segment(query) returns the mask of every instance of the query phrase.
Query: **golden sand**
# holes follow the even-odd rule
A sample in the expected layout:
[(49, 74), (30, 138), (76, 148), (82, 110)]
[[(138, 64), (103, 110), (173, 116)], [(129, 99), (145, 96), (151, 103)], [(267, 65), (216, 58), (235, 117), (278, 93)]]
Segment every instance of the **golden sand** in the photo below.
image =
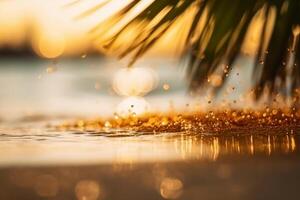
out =
[(133, 114), (125, 118), (121, 117), (116, 114), (112, 118), (85, 119), (81, 119), (63, 123), (55, 126), (58, 130), (72, 130), (93, 131), (110, 130), (114, 129), (129, 130), (137, 132), (151, 133), (172, 132), (216, 133), (220, 132), (225, 133), (237, 129), (239, 130), (257, 128), (263, 128), (266, 132), (268, 129), (281, 127), (287, 129), (300, 127), (300, 112), (292, 109), (287, 111), (269, 108), (267, 108), (261, 111), (249, 110), (236, 110), (214, 111), (181, 114), (175, 113), (153, 114), (149, 114), (142, 116), (137, 116)]

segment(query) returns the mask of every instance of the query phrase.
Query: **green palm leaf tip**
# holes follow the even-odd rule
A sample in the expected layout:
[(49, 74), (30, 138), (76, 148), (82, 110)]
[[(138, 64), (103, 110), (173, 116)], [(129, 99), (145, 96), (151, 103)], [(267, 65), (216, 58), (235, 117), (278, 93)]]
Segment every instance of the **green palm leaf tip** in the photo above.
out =
[[(190, 81), (190, 90), (196, 90), (207, 84), (207, 78), (214, 73), (220, 68), (220, 64), (224, 64), (231, 67), (240, 53), (243, 42), (252, 21), (258, 12), (263, 11), (265, 16), (269, 15), (271, 8), (275, 11), (276, 19), (275, 17), (273, 29), (266, 48), (262, 46), (267, 39), (264, 33), (266, 29), (268, 17), (266, 16), (261, 35), (260, 43), (256, 56), (256, 62), (253, 73), (254, 88), (257, 99), (262, 96), (263, 92), (267, 88), (270, 99), (275, 94), (281, 94), (284, 96), (295, 95), (300, 85), (300, 49), (299, 40), (291, 46), (294, 40), (293, 33), (294, 28), (300, 26), (300, 0), (204, 0), (200, 1), (196, 0), (154, 0), (151, 4), (142, 11), (116, 34), (111, 39), (108, 44), (108, 47), (112, 46), (119, 36), (124, 32), (134, 23), (141, 22), (150, 24), (157, 15), (169, 8), (168, 12), (150, 28), (142, 27), (135, 40), (124, 49), (120, 54), (121, 57), (132, 54), (132, 64), (153, 46), (170, 28), (173, 23), (193, 6), (195, 6), (196, 10), (186, 39), (184, 57), (188, 58), (187, 76)], [(123, 17), (141, 1), (136, 0), (131, 3), (130, 7), (125, 8), (127, 12), (120, 12)], [(205, 25), (201, 31), (198, 30), (199, 21), (205, 17)], [(223, 86), (227, 79), (224, 72), (222, 75), (223, 83), (220, 87), (217, 87), (213, 90), (217, 91)], [(205, 10), (209, 12), (205, 15)], [(261, 58), (265, 59), (261, 62)]]

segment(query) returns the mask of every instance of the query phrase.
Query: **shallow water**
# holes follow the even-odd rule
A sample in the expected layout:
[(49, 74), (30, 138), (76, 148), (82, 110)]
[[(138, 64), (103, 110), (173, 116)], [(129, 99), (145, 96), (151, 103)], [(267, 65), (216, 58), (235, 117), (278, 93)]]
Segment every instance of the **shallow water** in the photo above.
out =
[[(299, 130), (293, 128), (293, 134), (287, 134), (287, 128), (276, 128), (266, 133), (261, 133), (260, 130), (244, 131), (237, 131), (229, 135), (220, 135), (185, 133), (138, 134), (126, 131), (80, 132), (76, 131), (60, 132), (30, 124), (22, 127), (2, 129), (0, 133), (0, 199), (162, 199), (223, 199), (297, 199), (299, 195), (298, 191), (300, 159), (299, 152), (300, 139)], [(29, 127), (40, 127), (34, 129)]]
[(224, 157), (234, 157), (239, 156), (260, 157), (262, 156), (266, 158), (277, 155), (298, 155), (300, 141), (299, 128), (277, 127), (270, 129), (266, 132), (263, 127), (257, 127), (256, 130), (249, 132), (244, 129), (236, 130), (226, 134), (219, 133), (215, 134), (211, 133), (201, 134), (188, 132), (174, 133), (148, 133), (111, 129), (100, 131), (59, 131), (48, 128), (29, 128), (39, 126), (31, 124), (29, 127), (17, 128), (8, 128), (0, 130), (0, 166), (4, 167), (15, 166), (26, 166), (63, 165), (76, 164), (80, 165), (93, 164), (130, 163), (159, 162), (201, 160), (215, 161)]

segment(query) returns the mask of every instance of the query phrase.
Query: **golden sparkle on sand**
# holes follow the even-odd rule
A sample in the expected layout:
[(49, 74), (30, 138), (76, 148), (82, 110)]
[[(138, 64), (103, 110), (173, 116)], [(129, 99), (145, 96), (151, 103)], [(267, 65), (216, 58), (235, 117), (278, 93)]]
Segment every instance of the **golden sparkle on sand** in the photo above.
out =
[[(153, 111), (150, 104), (145, 100), (144, 96), (153, 90), (158, 86), (159, 78), (155, 71), (151, 67), (139, 66), (141, 67), (120, 68), (112, 79), (112, 87), (115, 93), (123, 98), (114, 111), (114, 116), (109, 118), (83, 119), (63, 123), (55, 126), (58, 130), (95, 131), (106, 131), (111, 133), (119, 130), (147, 134), (183, 132), (202, 134), (220, 133), (223, 134), (234, 132), (247, 133), (248, 130), (255, 129), (257, 133), (262, 132), (266, 133), (273, 128), (285, 132), (294, 132), (300, 128), (300, 111), (296, 105), (299, 98), (299, 91), (293, 92), (298, 96), (285, 98), (281, 94), (273, 95), (272, 101), (268, 100), (268, 91), (266, 90), (260, 102), (254, 101), (254, 90), (250, 90), (248, 93), (239, 95), (233, 94), (237, 89), (237, 85), (229, 85), (225, 91), (223, 98), (218, 100), (208, 92), (204, 98), (206, 102), (195, 102), (190, 104), (186, 104), (186, 110), (177, 111), (170, 101), (170, 111), (167, 113), (161, 113), (158, 111)], [(223, 81), (219, 75), (213, 75), (208, 78), (208, 82), (213, 87), (219, 86)], [(163, 82), (162, 88), (165, 93), (173, 87), (169, 83)], [(228, 73), (230, 66), (224, 66), (224, 73)], [(239, 76), (239, 71), (234, 75)], [(233, 100), (229, 97), (235, 96)]]
[(233, 130), (240, 130), (242, 132), (248, 129), (257, 128), (257, 129), (262, 128), (261, 130), (265, 132), (274, 128), (278, 129), (281, 128), (284, 130), (294, 132), (300, 125), (300, 112), (292, 109), (288, 111), (276, 109), (267, 108), (261, 111), (253, 110), (233, 110), (215, 111), (179, 114), (178, 113), (156, 114), (147, 114), (140, 116), (138, 116), (134, 113), (126, 117), (122, 117), (116, 114), (111, 119), (83, 119), (71, 122), (66, 122), (56, 126), (57, 129), (62, 130), (71, 130), (94, 131), (118, 129), (145, 133), (178, 132), (200, 133), (204, 134), (209, 133), (229, 133)]

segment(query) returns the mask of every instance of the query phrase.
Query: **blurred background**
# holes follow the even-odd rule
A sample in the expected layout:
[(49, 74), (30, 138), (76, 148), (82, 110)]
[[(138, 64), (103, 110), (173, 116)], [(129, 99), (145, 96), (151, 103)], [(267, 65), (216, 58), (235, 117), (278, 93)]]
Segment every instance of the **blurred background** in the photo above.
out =
[[(97, 35), (96, 39), (93, 35), (89, 33), (94, 27), (115, 14), (119, 10), (129, 3), (130, 1), (113, 0), (106, 4), (100, 9), (98, 8), (103, 5), (104, 0), (90, 0), (86, 1), (66, 0), (49, 0), (44, 1), (32, 0), (25, 1), (19, 0), (2, 0), (0, 3), (1, 18), (0, 25), (0, 40), (1, 54), (8, 54), (11, 52), (17, 52), (25, 54), (35, 54), (44, 58), (56, 58), (62, 56), (76, 56), (89, 53), (101, 55), (103, 53), (102, 44), (94, 41), (101, 40), (101, 35)], [(186, 33), (188, 23), (184, 23), (190, 17), (187, 13), (186, 19), (179, 19), (172, 29), (149, 54), (163, 56), (172, 56), (181, 49), (180, 40)], [(259, 32), (262, 25), (258, 19), (262, 17), (258, 15), (256, 20), (252, 23), (253, 31), (247, 38), (243, 48), (243, 52), (250, 54), (256, 47), (258, 39), (257, 33)], [(151, 3), (151, 0), (144, 0), (139, 7), (135, 9), (137, 13)], [(130, 41), (132, 34), (129, 33), (127, 36), (122, 38), (126, 41)], [(108, 29), (103, 22), (103, 30)]]
[[(116, 108), (124, 98), (113, 89), (113, 80), (116, 72), (127, 65), (127, 60), (121, 61), (103, 51), (101, 44), (95, 41), (89, 31), (97, 24), (114, 13), (106, 11), (111, 9), (118, 10), (122, 5), (120, 1), (109, 6), (91, 16), (81, 19), (76, 19), (76, 17), (102, 1), (85, 1), (78, 3), (71, 1), (46, 1), (32, 0), (28, 1), (10, 0), (0, 1), (0, 69), (1, 73), (0, 82), (2, 87), (0, 91), (0, 119), (16, 119), (26, 117), (49, 115), (71, 115), (75, 116), (82, 115), (111, 115), (115, 112)], [(157, 52), (158, 57), (153, 54), (148, 58), (136, 65), (143, 69), (133, 73), (133, 80), (140, 76), (148, 76), (147, 83), (141, 83), (148, 85), (143, 88), (154, 95), (165, 90), (162, 86), (168, 87), (172, 84), (170, 90), (176, 92), (180, 90), (180, 94), (184, 94), (184, 84), (180, 81), (182, 77), (178, 68), (177, 61), (167, 51), (171, 47), (166, 47)], [(132, 101), (141, 102), (144, 108), (144, 101)], [(125, 107), (131, 105), (125, 102)], [(127, 85), (127, 88), (136, 87)], [(158, 81), (158, 73), (161, 81)], [(157, 91), (152, 91), (155, 87)]]
[[(125, 115), (130, 107), (135, 104), (134, 111), (138, 114), (152, 110), (167, 111), (171, 109), (189, 109), (185, 106), (192, 101), (188, 96), (183, 64), (179, 61), (179, 56), (182, 49), (182, 39), (187, 31), (186, 24), (189, 14), (178, 20), (167, 34), (143, 57), (137, 62), (132, 70), (124, 70), (128, 62), (127, 58), (120, 60), (116, 57), (113, 50), (107, 50), (103, 47), (109, 31), (113, 31), (104, 21), (111, 16), (130, 1), (114, 0), (97, 10), (90, 10), (102, 6), (103, 0), (76, 1), (72, 0), (51, 0), (47, 1), (31, 0), (1, 0), (0, 5), (0, 82), (1, 86), (0, 95), (0, 119), (5, 120), (29, 118), (33, 119), (45, 116), (101, 116), (112, 115), (115, 111)], [(260, 29), (259, 15), (254, 23), (253, 21), (254, 30), (251, 35), (247, 36), (243, 51), (244, 55), (237, 61), (238, 69), (228, 83), (231, 88), (236, 88), (226, 98), (235, 102), (241, 99), (240, 93), (248, 88), (250, 82), (252, 67), (251, 55), (257, 44), (257, 35), (255, 31)], [(206, 94), (192, 100), (197, 102), (198, 107), (205, 107), (212, 99), (212, 95)], [(122, 43), (130, 42), (134, 34), (129, 33), (120, 37)], [(103, 34), (93, 34), (91, 31), (94, 27), (102, 25)], [(152, 1), (145, 0), (135, 11), (138, 12)], [(212, 77), (212, 84), (219, 85), (219, 77)]]
[[(88, 33), (97, 25), (115, 14), (114, 13), (124, 7), (130, 1), (112, 1), (104, 6), (100, 9), (98, 8), (103, 2), (103, 0), (78, 1), (70, 0), (57, 1), (59, 0), (48, 1), (28, 0), (30, 1), (10, 0), (2, 0), (0, 3), (1, 14), (0, 29), (0, 36), (1, 55), (8, 55), (12, 53), (29, 54), (34, 54), (41, 57), (52, 59), (60, 57), (73, 56), (79, 56), (83, 54), (96, 54), (100, 55), (104, 53), (101, 43), (95, 42), (95, 39), (99, 40), (101, 36), (97, 38)], [(151, 53), (156, 52), (156, 55), (170, 55), (176, 45), (174, 38), (166, 37), (164, 43)], [(84, 13), (95, 7), (100, 11), (94, 12), (84, 18)], [(125, 39), (128, 40), (130, 37), (130, 33)], [(152, 1), (145, 1), (145, 5), (150, 2)], [(167, 36), (176, 36), (171, 33)], [(103, 26), (103, 29), (107, 28)]]

